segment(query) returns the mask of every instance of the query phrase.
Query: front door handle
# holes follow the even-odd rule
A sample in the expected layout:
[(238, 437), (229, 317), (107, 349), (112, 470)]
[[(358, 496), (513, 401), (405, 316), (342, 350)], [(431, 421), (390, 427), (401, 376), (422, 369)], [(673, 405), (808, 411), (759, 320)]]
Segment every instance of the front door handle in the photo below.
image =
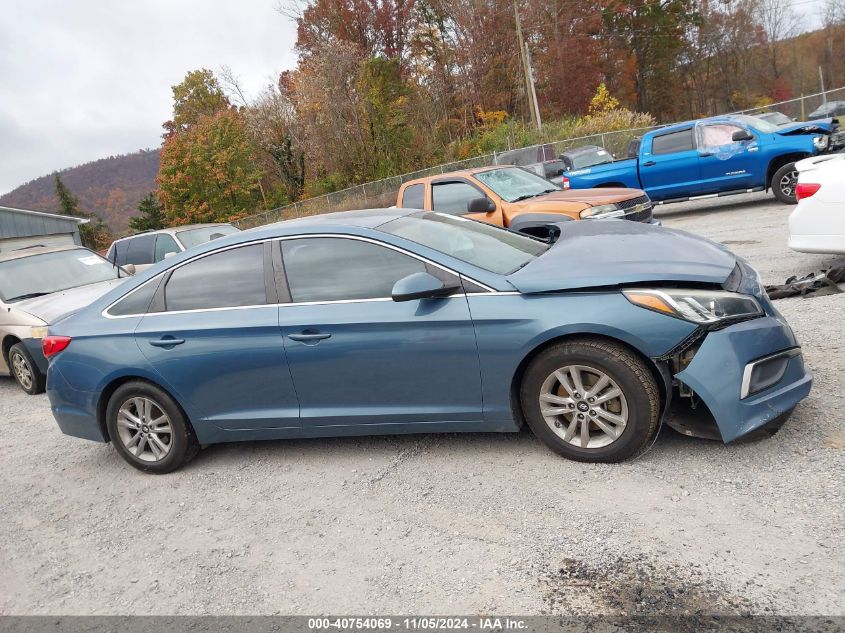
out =
[(180, 345), (185, 343), (185, 339), (178, 339), (171, 336), (165, 336), (158, 340), (148, 341), (151, 346), (163, 348), (171, 348), (175, 346)]
[(656, 162), (651, 160), (644, 163), (643, 164), (644, 167), (648, 167), (656, 165)]
[(299, 334), (289, 334), (288, 338), (295, 341), (306, 343), (315, 343), (321, 340), (327, 339), (331, 337), (330, 333), (307, 332), (307, 331)]

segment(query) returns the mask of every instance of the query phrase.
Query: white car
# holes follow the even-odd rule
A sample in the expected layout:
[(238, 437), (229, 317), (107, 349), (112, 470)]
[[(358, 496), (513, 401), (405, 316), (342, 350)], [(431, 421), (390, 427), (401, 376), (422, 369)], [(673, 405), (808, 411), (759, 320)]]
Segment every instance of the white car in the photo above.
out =
[(799, 174), (796, 192), (798, 203), (789, 220), (789, 232), (788, 247), (795, 251), (813, 253), (845, 254), (845, 154), (830, 154), (805, 159), (795, 163)]

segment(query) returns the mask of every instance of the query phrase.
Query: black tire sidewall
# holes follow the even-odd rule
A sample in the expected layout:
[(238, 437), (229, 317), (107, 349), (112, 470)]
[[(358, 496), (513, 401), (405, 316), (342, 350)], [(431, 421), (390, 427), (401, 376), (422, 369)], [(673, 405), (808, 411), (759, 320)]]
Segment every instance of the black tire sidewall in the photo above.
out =
[[(17, 343), (10, 348), (8, 356), (8, 363), (10, 372), (18, 386), (25, 392), (30, 395), (34, 395), (42, 393), (45, 389), (46, 378), (40, 371), (31, 355), (23, 343)], [(13, 368), (13, 356), (18, 353), (28, 365), (32, 378), (32, 386), (29, 390), (23, 386)]]
[(772, 178), (771, 187), (775, 197), (781, 202), (785, 204), (797, 204), (797, 198), (794, 191), (792, 196), (788, 196), (781, 191), (780, 186), (780, 181), (785, 174), (795, 170), (795, 163), (793, 162), (780, 167), (774, 174)]
[[(547, 445), (561, 455), (578, 461), (597, 462), (618, 462), (637, 454), (653, 435), (659, 415), (659, 401), (656, 407), (650, 400), (647, 387), (627, 363), (604, 349), (576, 343), (571, 343), (554, 347), (540, 354), (530, 365), (523, 378), (521, 390), (521, 402), (526, 421), (534, 433)], [(554, 371), (566, 365), (582, 365), (598, 369), (611, 377), (622, 390), (628, 406), (628, 421), (622, 436), (607, 446), (596, 449), (582, 449), (563, 441), (548, 425), (540, 412), (539, 393), (543, 383)], [(627, 362), (643, 363), (625, 351)]]
[[(146, 382), (134, 381), (120, 386), (109, 399), (106, 411), (106, 424), (109, 436), (116, 450), (126, 462), (141, 471), (159, 474), (172, 472), (188, 461), (193, 455), (196, 439), (183, 413), (172, 397), (159, 387)], [(168, 415), (173, 430), (171, 450), (165, 458), (158, 462), (148, 462), (138, 459), (124, 446), (117, 429), (117, 414), (122, 404), (132, 397), (146, 397), (156, 402)]]

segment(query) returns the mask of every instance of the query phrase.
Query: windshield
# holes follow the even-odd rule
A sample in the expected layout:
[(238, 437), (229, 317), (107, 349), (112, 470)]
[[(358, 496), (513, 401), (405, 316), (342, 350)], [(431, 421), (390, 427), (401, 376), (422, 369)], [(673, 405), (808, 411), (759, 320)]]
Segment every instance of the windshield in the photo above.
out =
[(765, 120), (756, 117), (745, 115), (738, 115), (731, 118), (735, 120), (764, 133), (775, 133), (779, 127)]
[(118, 278), (118, 269), (105, 259), (86, 249), (81, 248), (35, 255), (0, 262), (0, 298), (5, 302), (12, 302)]
[(465, 218), (431, 212), (422, 212), (392, 220), (378, 227), (381, 231), (404, 238), (488, 271), (500, 274), (508, 274), (521, 268), (538, 257), (549, 248), (548, 244), (488, 224)]
[(606, 151), (601, 149), (593, 152), (585, 152), (580, 154), (576, 154), (570, 157), (573, 165), (573, 169), (580, 169), (610, 162), (613, 160), (612, 156)]
[(771, 123), (778, 126), (790, 123), (792, 122), (790, 118), (783, 114), (778, 112), (773, 112), (760, 115), (757, 117), (763, 120)]
[(220, 237), (230, 235), (240, 231), (232, 225), (224, 224), (220, 225), (212, 226), (177, 231), (176, 234), (179, 240), (184, 246), (186, 250)]
[(503, 199), (508, 202), (513, 202), (560, 190), (557, 186), (541, 177), (522, 169), (509, 167), (481, 172), (474, 177), (487, 186)]

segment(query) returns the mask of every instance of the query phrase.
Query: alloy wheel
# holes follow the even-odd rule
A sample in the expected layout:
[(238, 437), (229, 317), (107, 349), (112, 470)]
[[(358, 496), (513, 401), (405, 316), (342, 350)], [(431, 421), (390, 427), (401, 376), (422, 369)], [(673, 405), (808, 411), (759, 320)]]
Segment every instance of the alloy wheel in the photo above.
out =
[(23, 355), (16, 351), (11, 354), (11, 363), (15, 376), (23, 388), (26, 390), (32, 389), (33, 383), (33, 377), (32, 370)]
[(791, 197), (795, 197), (795, 191), (799, 175), (797, 171), (791, 171), (782, 176), (779, 184), (781, 191), (785, 196)]
[(596, 368), (583, 365), (569, 365), (554, 371), (542, 384), (539, 397), (541, 414), (551, 430), (569, 444), (582, 449), (592, 449), (604, 447), (616, 441), (622, 434), (628, 422), (628, 405), (624, 394), (616, 382), (607, 374)]
[(147, 397), (133, 397), (123, 403), (117, 413), (117, 428), (120, 439), (127, 451), (138, 459), (148, 462), (158, 462), (165, 458), (171, 450), (173, 439), (173, 428), (169, 417), (160, 404)]

